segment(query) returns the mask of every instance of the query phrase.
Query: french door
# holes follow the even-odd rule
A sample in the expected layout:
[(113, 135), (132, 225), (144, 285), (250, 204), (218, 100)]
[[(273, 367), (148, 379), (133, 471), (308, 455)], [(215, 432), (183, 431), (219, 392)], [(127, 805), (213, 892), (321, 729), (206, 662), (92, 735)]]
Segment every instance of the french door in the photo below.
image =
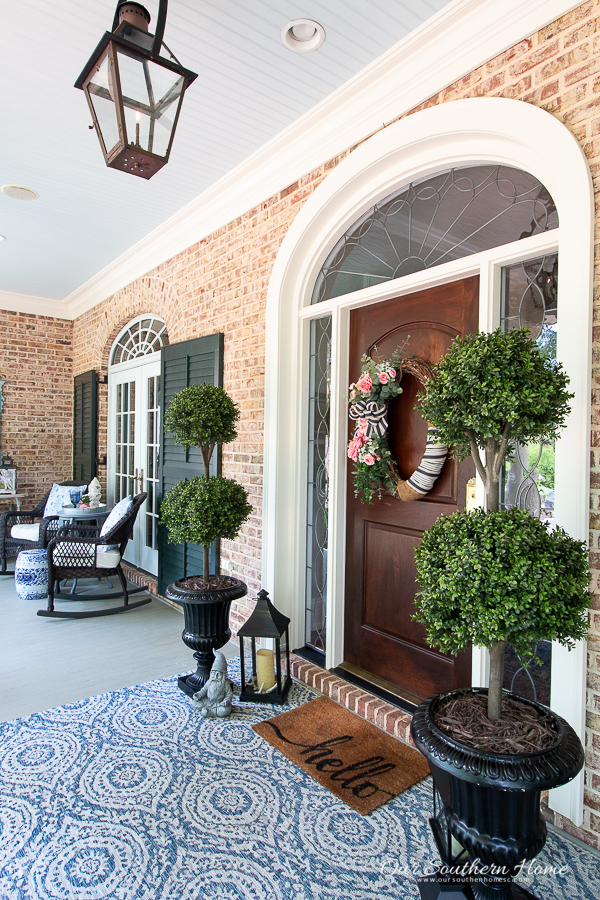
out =
[(130, 563), (154, 575), (158, 574), (157, 502), (158, 468), (160, 429), (160, 354), (152, 354), (152, 358), (139, 365), (128, 364), (112, 367), (109, 373), (108, 496), (109, 503), (114, 504), (124, 497), (146, 491), (148, 496), (138, 513), (133, 535), (124, 557)]

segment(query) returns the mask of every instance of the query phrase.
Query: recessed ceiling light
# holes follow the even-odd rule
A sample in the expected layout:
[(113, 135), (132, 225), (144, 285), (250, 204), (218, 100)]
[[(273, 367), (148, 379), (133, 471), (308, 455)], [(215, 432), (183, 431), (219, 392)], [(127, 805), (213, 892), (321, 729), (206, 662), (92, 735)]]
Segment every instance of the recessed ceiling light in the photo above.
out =
[(0, 241), (2, 241), (6, 240), (6, 237), (4, 235), (0, 235)]
[(13, 199), (28, 201), (34, 200), (38, 198), (38, 193), (32, 189), (20, 185), (10, 184), (5, 184), (0, 186), (0, 190), (7, 196)]
[(281, 34), (282, 40), (286, 46), (294, 52), (299, 53), (307, 53), (317, 49), (322, 45), (326, 37), (324, 28), (314, 20), (303, 18), (299, 18), (291, 21), (283, 28)]

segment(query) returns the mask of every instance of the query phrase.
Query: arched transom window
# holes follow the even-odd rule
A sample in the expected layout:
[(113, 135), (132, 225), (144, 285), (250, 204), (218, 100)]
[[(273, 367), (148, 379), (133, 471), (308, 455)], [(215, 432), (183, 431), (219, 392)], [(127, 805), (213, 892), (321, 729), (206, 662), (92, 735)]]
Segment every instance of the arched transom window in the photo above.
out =
[(416, 181), (385, 198), (366, 212), (338, 241), (328, 256), (318, 276), (311, 300), (313, 304), (407, 275), (556, 228), (559, 222), (556, 207), (547, 189), (533, 175), (515, 168), (497, 165), (481, 165), (451, 169)]
[(165, 346), (169, 344), (167, 329), (163, 320), (155, 316), (142, 316), (128, 324), (117, 339), (113, 347), (110, 363), (116, 365), (158, 352)]

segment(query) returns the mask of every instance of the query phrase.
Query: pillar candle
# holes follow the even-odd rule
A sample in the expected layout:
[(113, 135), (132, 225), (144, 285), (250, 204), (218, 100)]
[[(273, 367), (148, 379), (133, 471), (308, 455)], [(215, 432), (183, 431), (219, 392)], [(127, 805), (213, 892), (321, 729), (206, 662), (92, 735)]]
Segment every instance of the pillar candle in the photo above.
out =
[(267, 649), (259, 649), (256, 654), (257, 686), (260, 691), (262, 684), (262, 690), (266, 691), (276, 684), (274, 665), (274, 651)]

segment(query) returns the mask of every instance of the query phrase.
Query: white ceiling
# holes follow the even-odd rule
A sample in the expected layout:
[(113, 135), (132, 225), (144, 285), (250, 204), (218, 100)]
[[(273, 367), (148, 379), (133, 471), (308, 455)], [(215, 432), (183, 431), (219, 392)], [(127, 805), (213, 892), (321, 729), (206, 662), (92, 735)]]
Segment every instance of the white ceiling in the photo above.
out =
[[(22, 184), (40, 193), (35, 202), (16, 201), (0, 193), (0, 257), (0, 291), (62, 300), (388, 49), (448, 4), (449, 0), (225, 0), (170, 0), (164, 40), (183, 65), (199, 74), (185, 97), (169, 164), (148, 181), (106, 168), (83, 94), (72, 86), (104, 31), (110, 30), (117, 0), (0, 0), (0, 77), (3, 88), (1, 104), (0, 183)], [(292, 18), (313, 18), (325, 28), (327, 39), (320, 49), (307, 55), (294, 54), (281, 42), (280, 31)], [(159, 0), (147, 0), (152, 32)]]

